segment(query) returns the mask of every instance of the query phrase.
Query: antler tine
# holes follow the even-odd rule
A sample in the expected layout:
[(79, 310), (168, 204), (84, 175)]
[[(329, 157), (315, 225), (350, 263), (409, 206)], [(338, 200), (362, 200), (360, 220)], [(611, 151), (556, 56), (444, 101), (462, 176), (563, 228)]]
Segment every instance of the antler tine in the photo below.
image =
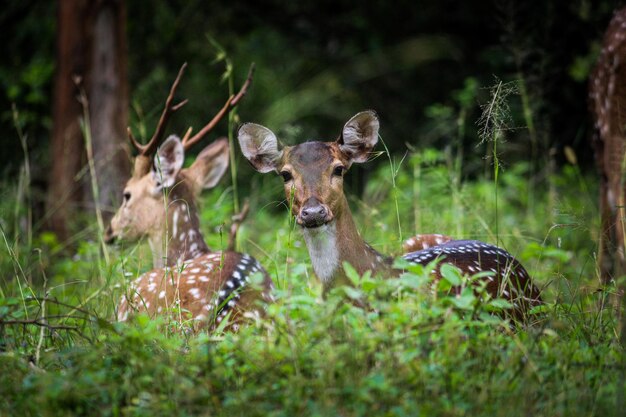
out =
[(138, 142), (135, 138), (130, 127), (127, 127), (127, 132), (129, 139), (133, 145), (134, 146), (139, 150), (141, 150), (142, 147), (143, 149), (143, 145)]
[(250, 67), (247, 78), (240, 90), (236, 95), (231, 95), (220, 110), (207, 125), (206, 125), (191, 138), (185, 137), (183, 141), (183, 144), (185, 151), (201, 140), (207, 133), (211, 131), (224, 115), (234, 108), (238, 103), (246, 94), (249, 87), (252, 81), (255, 67), (254, 62)]
[(255, 69), (255, 65), (253, 62), (250, 66), (247, 78), (237, 95), (235, 96), (231, 102), (231, 106), (233, 107), (237, 105), (240, 100), (244, 97), (247, 92), (247, 90), (252, 81)]
[(132, 135), (129, 128), (129, 136), (133, 144), (138, 150), (141, 155), (150, 157), (156, 150), (162, 138), (170, 116), (187, 103), (186, 99), (175, 105), (172, 104), (174, 96), (183, 74), (187, 66), (186, 61), (181, 67), (175, 80), (170, 89), (166, 102), (155, 131), (151, 139), (146, 145), (142, 145), (137, 142)]

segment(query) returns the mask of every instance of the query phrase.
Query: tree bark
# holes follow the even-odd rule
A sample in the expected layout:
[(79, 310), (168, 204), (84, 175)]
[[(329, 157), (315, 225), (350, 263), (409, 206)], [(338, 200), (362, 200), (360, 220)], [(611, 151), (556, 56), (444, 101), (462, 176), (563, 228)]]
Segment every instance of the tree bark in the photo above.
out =
[(69, 234), (68, 224), (76, 209), (76, 203), (82, 197), (80, 184), (75, 180), (75, 175), (80, 171), (84, 158), (84, 149), (80, 123), (81, 107), (76, 98), (78, 91), (73, 77), (83, 77), (88, 68), (87, 51), (89, 45), (85, 35), (84, 23), (86, 23), (88, 0), (62, 0), (58, 2), (57, 17), (57, 66), (55, 78), (53, 106), (53, 129), (51, 143), (51, 173), (48, 187), (47, 212), (48, 218), (47, 224), (49, 229), (58, 235), (60, 240), (66, 240)]
[[(90, 115), (93, 151), (98, 189), (98, 203), (104, 211), (105, 222), (112, 214), (116, 204), (120, 202), (121, 193), (130, 172), (130, 154), (126, 132), (128, 124), (128, 104), (126, 30), (125, 23), (126, 19), (124, 2), (120, 0), (102, 0), (96, 3), (92, 31), (93, 44), (91, 49), (90, 76), (88, 82), (89, 111)], [(94, 197), (91, 192), (85, 193), (92, 202)], [(90, 184), (87, 190), (92, 191)]]
[(51, 144), (51, 174), (49, 183), (47, 209), (48, 215), (47, 227), (56, 234), (61, 241), (67, 240), (71, 233), (70, 224), (78, 210), (94, 206), (91, 184), (85, 168), (85, 139), (81, 130), (82, 108), (78, 100), (79, 91), (75, 80), (80, 80), (89, 101), (90, 129), (98, 188), (98, 202), (105, 212), (118, 201), (124, 182), (130, 171), (129, 152), (125, 135), (128, 118), (127, 104), (128, 100), (126, 49), (126, 20), (124, 0), (58, 0), (57, 55), (57, 69), (55, 80), (53, 110), (53, 128)]

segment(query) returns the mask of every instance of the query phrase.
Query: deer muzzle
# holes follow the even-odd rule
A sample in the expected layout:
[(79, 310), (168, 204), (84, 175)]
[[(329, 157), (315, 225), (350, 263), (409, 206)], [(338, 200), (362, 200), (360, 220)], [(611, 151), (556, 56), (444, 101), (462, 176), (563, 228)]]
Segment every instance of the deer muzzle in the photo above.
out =
[(299, 225), (308, 228), (313, 228), (321, 226), (333, 220), (333, 216), (331, 211), (328, 206), (324, 204), (314, 197), (311, 197), (306, 200), (295, 219)]
[(114, 243), (117, 237), (118, 236), (114, 233), (112, 228), (110, 224), (109, 225), (104, 234), (104, 240), (106, 244), (110, 244)]

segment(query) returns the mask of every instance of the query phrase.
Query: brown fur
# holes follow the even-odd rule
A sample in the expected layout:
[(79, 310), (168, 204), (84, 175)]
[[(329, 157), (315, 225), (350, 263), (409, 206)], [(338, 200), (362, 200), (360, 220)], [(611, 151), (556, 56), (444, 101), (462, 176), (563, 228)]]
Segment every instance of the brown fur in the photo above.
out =
[(596, 66), (590, 78), (589, 89), (590, 108), (594, 121), (594, 131), (592, 143), (595, 151), (596, 162), (601, 175), (600, 188), (601, 234), (598, 260), (602, 281), (608, 284), (614, 277), (626, 274), (626, 266), (624, 254), (624, 220), (625, 188), (623, 172), (624, 170), (626, 111), (626, 7), (615, 13), (605, 34), (601, 52)]

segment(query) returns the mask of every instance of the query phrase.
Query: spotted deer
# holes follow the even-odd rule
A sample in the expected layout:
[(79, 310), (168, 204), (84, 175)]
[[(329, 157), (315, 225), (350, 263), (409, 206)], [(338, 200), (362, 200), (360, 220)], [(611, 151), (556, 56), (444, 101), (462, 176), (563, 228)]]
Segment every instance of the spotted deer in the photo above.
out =
[(626, 134), (626, 8), (617, 11), (611, 21), (605, 34), (600, 54), (595, 68), (591, 74), (589, 84), (589, 102), (594, 124), (592, 142), (595, 152), (596, 163), (601, 174), (600, 191), (601, 232), (598, 262), (601, 278), (604, 283), (609, 283), (613, 278), (626, 273), (626, 264), (624, 251), (625, 227), (624, 222), (625, 206), (624, 162)]
[[(351, 118), (345, 125), (337, 140), (329, 142), (312, 141), (293, 146), (281, 147), (274, 133), (265, 127), (251, 123), (243, 124), (238, 131), (238, 139), (242, 152), (255, 169), (262, 173), (277, 172), (284, 180), (284, 189), (297, 224), (301, 227), (315, 273), (322, 283), (325, 292), (336, 284), (350, 284), (342, 264), (348, 261), (360, 275), (368, 271), (385, 276), (395, 276), (402, 272), (392, 267), (392, 258), (381, 254), (364, 241), (356, 227), (343, 188), (343, 177), (352, 164), (366, 162), (378, 139), (379, 121), (375, 111), (364, 111)], [(491, 295), (507, 298), (514, 304), (517, 317), (541, 301), (539, 291), (522, 265), (509, 253), (498, 247), (476, 240), (453, 240), (443, 235), (418, 235), (418, 239), (408, 244), (409, 248), (417, 246), (423, 250), (407, 253), (402, 257), (410, 262), (426, 265), (439, 258), (445, 263), (453, 264), (466, 275), (472, 275), (484, 271), (490, 271), (493, 275), (486, 277), (486, 289)], [(439, 266), (433, 272), (436, 278), (441, 278)]]
[[(236, 329), (245, 312), (259, 313), (256, 300), (269, 298), (273, 283), (261, 264), (249, 255), (230, 251), (212, 251), (205, 242), (200, 228), (196, 200), (201, 190), (214, 187), (226, 171), (229, 161), (229, 145), (225, 138), (217, 140), (204, 148), (189, 167), (183, 168), (184, 152), (206, 135), (211, 129), (244, 95), (251, 80), (252, 71), (238, 95), (230, 97), (223, 108), (205, 127), (192, 137), (189, 130), (182, 140), (177, 136), (171, 135), (159, 146), (168, 118), (186, 102), (173, 105), (173, 97), (185, 68), (184, 64), (171, 89), (155, 132), (147, 145), (140, 145), (129, 132), (129, 137), (139, 152), (134, 162), (134, 171), (123, 192), (123, 201), (105, 233), (105, 240), (109, 243), (119, 239), (130, 241), (146, 238), (152, 250), (154, 269), (143, 274), (132, 282), (128, 291), (122, 298), (117, 311), (117, 319), (124, 322), (132, 312), (145, 312), (150, 315), (178, 313), (180, 318), (189, 321), (194, 329), (219, 325), (230, 312), (228, 327)], [(262, 277), (262, 290), (258, 290), (249, 284), (251, 277), (258, 272)]]

